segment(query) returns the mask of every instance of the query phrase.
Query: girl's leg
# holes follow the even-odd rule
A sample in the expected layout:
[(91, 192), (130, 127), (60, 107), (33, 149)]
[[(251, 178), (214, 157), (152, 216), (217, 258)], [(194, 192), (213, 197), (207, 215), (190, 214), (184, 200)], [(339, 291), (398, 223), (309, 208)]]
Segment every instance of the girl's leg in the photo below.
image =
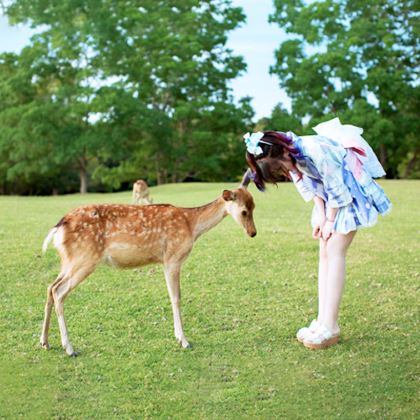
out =
[[(327, 254), (327, 241), (325, 241), (321, 238), (319, 241), (319, 260), (318, 283), (318, 311), (317, 322), (322, 324), (323, 320), (323, 313), (325, 306), (327, 286), (328, 263)], [(308, 333), (313, 333), (317, 327), (317, 324), (311, 323), (309, 327), (305, 327), (298, 330), (296, 337), (297, 337), (298, 341), (303, 342)]]
[(351, 243), (355, 235), (356, 231), (352, 231), (347, 234), (334, 233), (327, 242), (326, 246), (327, 250), (327, 256), (328, 264), (323, 307), (321, 318), (324, 325), (333, 333), (339, 333), (338, 318), (339, 307), (344, 289), (345, 277), (345, 259), (347, 250)]
[(323, 318), (325, 306), (327, 287), (328, 266), (327, 249), (327, 242), (321, 238), (319, 241), (319, 259), (318, 282), (318, 312), (317, 321), (322, 324), (324, 322)]

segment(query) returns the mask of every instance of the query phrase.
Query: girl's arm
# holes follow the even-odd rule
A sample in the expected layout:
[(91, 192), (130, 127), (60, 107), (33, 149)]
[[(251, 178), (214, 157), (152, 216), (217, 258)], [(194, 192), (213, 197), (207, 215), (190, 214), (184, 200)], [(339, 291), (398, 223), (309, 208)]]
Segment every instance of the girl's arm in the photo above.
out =
[(353, 199), (348, 187), (343, 179), (344, 149), (340, 147), (336, 147), (322, 143), (322, 139), (317, 140), (316, 136), (314, 141), (309, 143), (305, 152), (308, 156), (318, 172), (319, 180), (322, 181), (327, 203), (329, 208), (338, 208), (343, 207), (351, 203)]
[(313, 230), (312, 235), (314, 239), (320, 239), (322, 235), (322, 230), (326, 220), (325, 207), (325, 203), (323, 199), (317, 196), (314, 196), (313, 200), (317, 209), (319, 216), (319, 222), (318, 224), (314, 226)]
[(325, 222), (322, 228), (321, 235), (324, 240), (328, 240), (331, 236), (332, 235), (333, 227), (335, 223), (335, 219), (338, 211), (338, 208), (329, 208), (328, 213), (327, 213)]
[(321, 197), (317, 196), (314, 196), (313, 201), (314, 199), (315, 206), (317, 207), (319, 215), (321, 216), (321, 219), (325, 219), (326, 218), (325, 209), (325, 205), (324, 201)]
[(319, 178), (322, 183), (326, 197), (326, 201), (328, 205), (328, 213), (324, 224), (321, 229), (320, 235), (324, 240), (328, 240), (332, 234), (336, 216), (339, 209), (351, 203), (353, 199), (349, 189), (344, 180), (342, 168), (344, 155), (343, 154), (344, 149), (335, 147), (332, 145), (323, 145), (321, 140), (310, 143), (307, 153), (319, 174)]
[(335, 221), (335, 218), (338, 211), (338, 208), (329, 208), (328, 214), (326, 216), (326, 220), (332, 223), (336, 222)]

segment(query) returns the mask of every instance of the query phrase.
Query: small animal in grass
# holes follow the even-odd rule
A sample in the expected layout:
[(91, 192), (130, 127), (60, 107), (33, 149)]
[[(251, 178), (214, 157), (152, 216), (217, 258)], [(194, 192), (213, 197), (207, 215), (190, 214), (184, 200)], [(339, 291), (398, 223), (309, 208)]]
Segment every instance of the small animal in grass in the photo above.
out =
[(257, 234), (253, 218), (254, 202), (251, 194), (243, 187), (233, 190), (224, 190), (222, 196), (210, 203), (197, 208), (184, 208), (163, 204), (145, 206), (108, 204), (83, 206), (73, 210), (63, 217), (48, 234), (43, 243), (44, 253), (52, 240), (61, 258), (61, 270), (55, 281), (48, 287), (44, 321), (40, 341), (43, 348), (49, 349), (48, 334), (53, 304), (57, 313), (62, 345), (68, 355), (77, 356), (69, 339), (64, 314), (64, 300), (73, 289), (90, 275), (101, 262), (106, 262), (115, 267), (138, 267), (153, 263), (163, 264), (164, 273), (173, 311), (175, 337), (184, 349), (190, 347), (183, 330), (180, 308), (180, 270), (191, 251), (198, 237), (217, 225), (229, 213), (251, 238)]
[(148, 205), (153, 203), (153, 201), (150, 197), (149, 190), (147, 183), (143, 180), (140, 179), (133, 183), (133, 203), (136, 204)]

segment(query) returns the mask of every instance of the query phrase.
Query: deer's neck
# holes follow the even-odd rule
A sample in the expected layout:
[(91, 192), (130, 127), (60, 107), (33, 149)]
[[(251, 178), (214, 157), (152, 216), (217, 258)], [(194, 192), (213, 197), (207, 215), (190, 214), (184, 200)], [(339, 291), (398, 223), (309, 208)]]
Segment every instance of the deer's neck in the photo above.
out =
[(204, 233), (211, 229), (221, 222), (223, 218), (228, 214), (225, 208), (225, 200), (222, 198), (218, 198), (218, 199), (204, 206), (188, 210), (191, 212), (191, 226), (193, 235), (195, 240)]

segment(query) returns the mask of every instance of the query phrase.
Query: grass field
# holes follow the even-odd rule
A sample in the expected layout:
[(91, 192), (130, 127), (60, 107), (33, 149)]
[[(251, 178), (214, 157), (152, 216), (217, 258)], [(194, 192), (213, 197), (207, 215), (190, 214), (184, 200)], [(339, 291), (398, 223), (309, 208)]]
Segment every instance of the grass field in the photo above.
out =
[[(54, 280), (60, 265), (54, 249), (41, 258), (41, 244), (48, 231), (68, 210), (85, 203), (130, 203), (130, 193), (75, 195), (56, 197), (0, 197), (0, 418), (269, 418), (415, 418), (419, 416), (418, 291), (420, 275), (420, 181), (383, 181), (383, 186), (394, 204), (393, 212), (380, 220), (377, 226), (358, 232), (348, 255), (348, 275), (341, 315), (342, 341), (336, 347), (316, 352), (308, 350), (295, 340), (295, 331), (313, 318), (316, 312), (317, 243), (311, 239), (309, 221), (311, 206), (302, 201), (291, 184), (283, 184), (262, 194), (255, 191), (257, 236), (251, 240), (230, 218), (199, 239), (182, 272), (183, 317), (186, 336), (194, 346), (192, 350), (179, 349), (173, 336), (172, 315), (161, 266), (152, 266), (125, 272), (102, 266), (70, 295), (66, 302), (66, 316), (71, 341), (80, 357), (70, 359), (61, 348), (56, 316), (53, 312), (50, 336), (51, 351), (40, 350), (39, 341), (47, 286)], [(232, 184), (184, 184), (155, 187), (151, 191), (155, 202), (167, 202), (184, 206), (200, 205), (212, 200)]]

